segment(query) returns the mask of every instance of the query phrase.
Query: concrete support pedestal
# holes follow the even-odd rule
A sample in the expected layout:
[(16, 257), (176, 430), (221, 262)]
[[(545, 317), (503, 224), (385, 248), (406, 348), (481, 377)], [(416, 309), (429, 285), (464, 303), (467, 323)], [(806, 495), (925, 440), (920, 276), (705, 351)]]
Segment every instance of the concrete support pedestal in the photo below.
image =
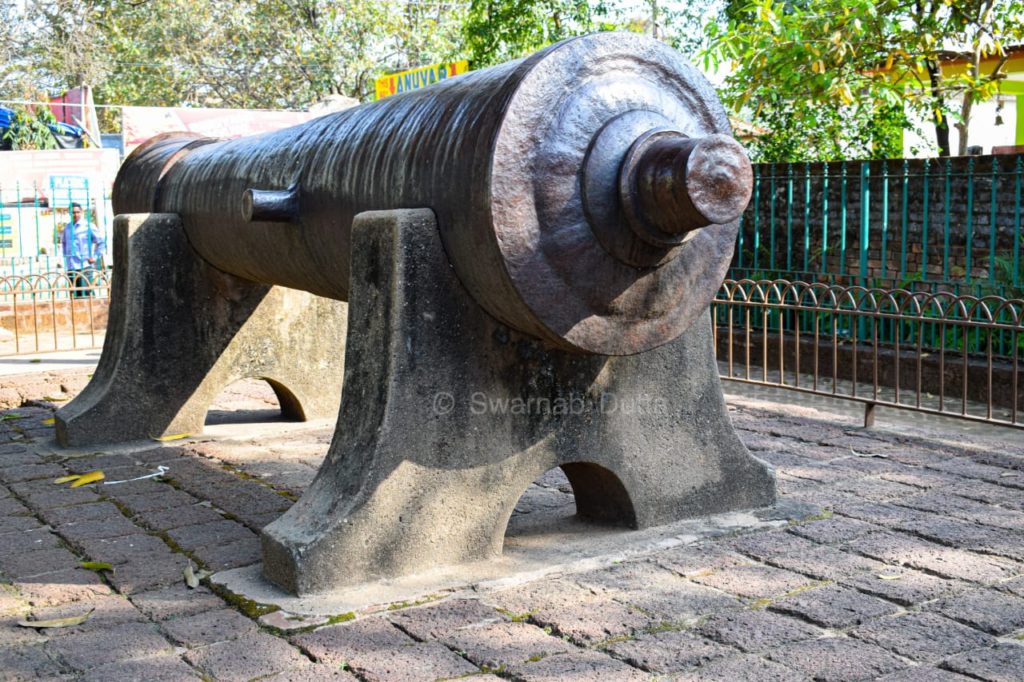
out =
[(337, 414), (343, 373), (347, 304), (304, 292), (249, 282), (217, 270), (197, 255), (188, 242), (179, 217), (172, 214), (134, 214), (117, 216), (114, 226), (114, 273), (108, 326), (101, 359), (92, 380), (77, 398), (56, 413), (57, 441), (66, 446), (112, 443), (171, 435), (201, 433), (209, 405), (224, 387), (243, 378), (261, 378), (273, 387), (285, 416), (300, 420)]
[(507, 328), (482, 311), (457, 280), (442, 247), (432, 212), (421, 209), (360, 214), (353, 228), (350, 328), (342, 404), (334, 440), (316, 479), (298, 503), (263, 531), (264, 576), (298, 596), (500, 555), (507, 521), (525, 488), (548, 469), (562, 466), (573, 487), (579, 516), (595, 521), (642, 528), (689, 517), (772, 505), (776, 496), (771, 467), (751, 456), (738, 439), (728, 419), (718, 377), (707, 315), (672, 343), (640, 355), (621, 357), (579, 355), (550, 349)]

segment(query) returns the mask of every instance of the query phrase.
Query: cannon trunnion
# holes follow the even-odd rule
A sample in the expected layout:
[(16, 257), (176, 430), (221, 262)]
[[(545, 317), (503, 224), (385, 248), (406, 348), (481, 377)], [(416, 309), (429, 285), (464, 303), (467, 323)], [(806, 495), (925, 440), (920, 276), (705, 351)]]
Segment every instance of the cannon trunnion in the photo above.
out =
[[(231, 378), (258, 376), (270, 380), (288, 412), (306, 417), (341, 399), (335, 436), (314, 483), (287, 513), (263, 530), (264, 575), (291, 592), (307, 594), (499, 555), (508, 518), (525, 488), (548, 469), (561, 466), (572, 485), (580, 518), (641, 528), (693, 516), (769, 505), (775, 500), (774, 474), (739, 443), (726, 414), (711, 341), (708, 307), (725, 273), (752, 182), (751, 168), (710, 85), (669, 47), (635, 34), (600, 34), (565, 41), (525, 58), (262, 136), (224, 141), (185, 134), (160, 135), (136, 150), (123, 164), (114, 189), (116, 267), (111, 325), (100, 366), (85, 393), (57, 414), (58, 435), (64, 444), (100, 441), (96, 419), (141, 424), (118, 433), (121, 440), (183, 427), (186, 412), (193, 430), (211, 391)], [(329, 390), (319, 409), (304, 409), (320, 386)]]

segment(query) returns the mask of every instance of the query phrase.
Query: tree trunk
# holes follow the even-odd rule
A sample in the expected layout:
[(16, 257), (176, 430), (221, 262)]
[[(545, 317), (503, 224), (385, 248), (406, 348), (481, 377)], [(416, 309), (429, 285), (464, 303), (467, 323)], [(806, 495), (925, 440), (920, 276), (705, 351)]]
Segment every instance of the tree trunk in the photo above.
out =
[[(926, 63), (930, 81), (932, 97), (935, 110), (941, 112), (944, 102), (941, 90), (941, 81), (942, 77), (939, 64), (929, 59)], [(940, 114), (941, 118), (935, 121), (936, 142), (939, 148), (939, 155), (944, 157), (950, 156), (950, 147), (948, 119), (944, 114)]]

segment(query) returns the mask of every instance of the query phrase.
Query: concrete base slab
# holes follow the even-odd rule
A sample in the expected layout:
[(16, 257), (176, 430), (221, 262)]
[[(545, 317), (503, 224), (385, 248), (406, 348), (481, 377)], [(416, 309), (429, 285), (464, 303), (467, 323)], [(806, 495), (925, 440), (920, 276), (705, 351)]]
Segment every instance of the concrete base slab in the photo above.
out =
[(399, 604), (404, 606), (434, 599), (441, 594), (479, 593), (527, 582), (547, 576), (577, 573), (604, 567), (623, 560), (720, 536), (781, 527), (817, 516), (821, 511), (820, 507), (789, 499), (768, 507), (749, 511), (726, 513), (682, 521), (638, 531), (584, 521), (576, 516), (573, 505), (514, 517), (506, 536), (502, 555), (495, 559), (433, 569), (414, 575), (353, 585), (309, 597), (297, 597), (286, 592), (263, 577), (260, 564), (221, 572), (210, 577), (212, 583), (229, 592), (262, 605), (275, 606), (289, 613), (307, 616), (334, 616), (378, 611)]

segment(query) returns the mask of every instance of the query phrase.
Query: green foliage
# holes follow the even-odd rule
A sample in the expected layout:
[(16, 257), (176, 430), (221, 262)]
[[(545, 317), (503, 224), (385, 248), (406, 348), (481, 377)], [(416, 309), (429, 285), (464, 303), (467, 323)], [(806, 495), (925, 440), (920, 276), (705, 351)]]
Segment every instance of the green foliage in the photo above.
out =
[[(996, 95), (1006, 56), (1004, 46), (1024, 37), (1021, 0), (870, 0), (739, 0), (726, 8), (726, 26), (710, 25), (711, 47), (705, 54), (707, 66), (731, 65), (734, 69), (726, 82), (724, 96), (731, 105), (769, 132), (755, 146), (761, 159), (783, 161), (890, 156), (900, 133), (909, 125), (905, 111), (935, 122), (937, 147), (948, 149), (948, 124), (951, 119), (961, 129), (960, 152), (967, 150), (966, 128), (973, 104)], [(955, 56), (970, 66), (953, 71), (947, 62)], [(996, 61), (983, 68), (982, 59), (989, 57)]]
[(41, 150), (58, 148), (56, 142), (48, 126), (56, 121), (51, 111), (45, 107), (38, 108), (34, 114), (23, 108), (15, 108), (15, 113), (10, 126), (4, 134), (3, 139), (5, 143), (9, 143), (12, 150)]
[(585, 0), (471, 0), (467, 17), (462, 27), (463, 42), (474, 69), (524, 56), (552, 43), (565, 38), (612, 27), (597, 20), (607, 14), (607, 9), (603, 3), (590, 4)]

